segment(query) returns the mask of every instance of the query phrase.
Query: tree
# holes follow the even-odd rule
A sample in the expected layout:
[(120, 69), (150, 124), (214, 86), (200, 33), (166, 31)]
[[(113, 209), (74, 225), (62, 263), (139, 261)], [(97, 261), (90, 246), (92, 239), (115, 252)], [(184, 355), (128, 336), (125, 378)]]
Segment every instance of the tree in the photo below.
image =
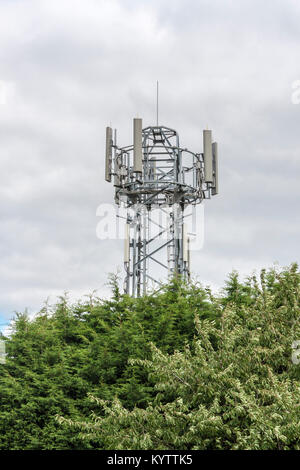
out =
[(6, 365), (0, 365), (0, 449), (65, 449), (98, 448), (98, 442), (83, 442), (74, 429), (62, 429), (54, 418), (56, 414), (66, 415), (73, 419), (85, 419), (91, 414), (92, 406), (88, 399), (89, 392), (101, 399), (112, 399), (116, 397), (130, 410), (136, 405), (144, 408), (155, 398), (156, 392), (153, 383), (142, 366), (129, 364), (129, 358), (147, 359), (151, 357), (150, 341), (169, 353), (181, 348), (193, 338), (194, 330), (193, 319), (195, 310), (204, 317), (214, 317), (216, 313), (205, 291), (198, 285), (189, 286), (176, 281), (164, 287), (161, 291), (139, 299), (120, 294), (113, 278), (113, 295), (111, 299), (103, 301), (93, 294), (86, 299), (71, 306), (66, 295), (62, 296), (54, 306), (45, 305), (32, 320), (26, 314), (16, 314), (12, 335), (6, 339), (7, 356)]
[[(152, 355), (150, 359), (131, 359), (129, 364), (143, 366), (155, 383), (156, 397), (145, 409), (137, 406), (129, 410), (116, 398), (111, 401), (100, 399), (90, 394), (90, 400), (101, 407), (101, 414), (94, 413), (92, 420), (74, 420), (58, 415), (57, 420), (64, 428), (77, 430), (79, 438), (86, 442), (92, 441), (98, 443), (98, 448), (111, 449), (254, 449), (300, 449), (300, 376), (299, 367), (291, 362), (293, 340), (300, 339), (300, 318), (299, 303), (300, 283), (296, 264), (279, 273), (273, 269), (268, 272), (262, 270), (259, 283), (255, 276), (247, 280), (247, 296), (233, 295), (231, 290), (226, 298), (215, 299), (215, 309), (221, 309), (220, 320), (195, 317), (197, 335), (194, 340), (181, 351), (163, 352), (152, 343), (151, 348)], [(239, 292), (244, 291), (237, 285)]]

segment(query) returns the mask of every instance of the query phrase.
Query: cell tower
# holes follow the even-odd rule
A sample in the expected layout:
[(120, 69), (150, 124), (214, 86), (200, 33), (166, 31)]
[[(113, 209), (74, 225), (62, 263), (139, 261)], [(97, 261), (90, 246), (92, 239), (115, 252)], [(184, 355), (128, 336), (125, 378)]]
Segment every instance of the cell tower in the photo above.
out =
[[(165, 126), (153, 126), (142, 128), (142, 118), (133, 118), (133, 144), (123, 147), (117, 145), (117, 133), (110, 127), (106, 127), (106, 152), (105, 181), (114, 183), (116, 204), (126, 209), (124, 260), (125, 273), (124, 291), (134, 297), (138, 297), (147, 293), (148, 288), (154, 284), (160, 284), (160, 280), (156, 274), (158, 267), (172, 276), (178, 274), (188, 280), (190, 276), (190, 237), (187, 231), (186, 216), (186, 207), (200, 203), (218, 193), (218, 150), (217, 143), (212, 141), (212, 130), (203, 130), (203, 153), (195, 153), (185, 148), (180, 148), (178, 132)], [(153, 216), (159, 214), (158, 219)]]

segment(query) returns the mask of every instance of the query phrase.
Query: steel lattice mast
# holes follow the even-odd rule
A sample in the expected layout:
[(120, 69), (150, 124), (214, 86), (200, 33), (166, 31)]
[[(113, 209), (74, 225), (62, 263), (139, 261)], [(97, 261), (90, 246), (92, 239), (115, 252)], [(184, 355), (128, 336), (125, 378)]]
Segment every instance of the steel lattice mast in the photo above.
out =
[(180, 147), (178, 134), (175, 130), (162, 126), (153, 126), (142, 129), (142, 119), (136, 117), (133, 121), (133, 144), (125, 147), (118, 147), (116, 140), (116, 130), (113, 135), (112, 127), (106, 127), (106, 158), (105, 179), (109, 182), (113, 181), (115, 189), (115, 201), (118, 206), (123, 206), (127, 211), (125, 231), (124, 261), (125, 273), (124, 291), (136, 298), (146, 294), (149, 286), (160, 282), (155, 273), (159, 267), (171, 276), (178, 274), (188, 279), (190, 275), (190, 262), (189, 237), (185, 221), (185, 210), (188, 206), (198, 204), (218, 193), (218, 160), (217, 143), (212, 143), (212, 134), (210, 130), (203, 130), (203, 153), (195, 153)]

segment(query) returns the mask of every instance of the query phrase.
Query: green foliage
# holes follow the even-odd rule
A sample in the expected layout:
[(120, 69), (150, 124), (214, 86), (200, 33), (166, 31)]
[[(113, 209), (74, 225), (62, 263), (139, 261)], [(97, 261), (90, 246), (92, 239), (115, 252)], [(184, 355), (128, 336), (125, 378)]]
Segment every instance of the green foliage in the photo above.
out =
[(5, 365), (0, 365), (0, 449), (83, 449), (98, 448), (98, 442), (82, 441), (73, 429), (62, 429), (55, 420), (55, 415), (64, 415), (74, 419), (85, 419), (91, 414), (92, 406), (88, 399), (89, 392), (101, 399), (112, 399), (116, 397), (130, 410), (135, 406), (144, 407), (153, 400), (156, 394), (153, 383), (142, 366), (129, 364), (128, 358), (146, 359), (151, 357), (150, 342), (154, 343), (167, 353), (183, 348), (185, 343), (192, 340), (194, 332), (193, 318), (196, 311), (202, 316), (214, 318), (216, 313), (204, 290), (198, 286), (188, 286), (175, 281), (158, 293), (139, 299), (134, 299), (120, 294), (116, 280), (113, 276), (111, 282), (113, 293), (112, 300), (102, 301), (93, 294), (84, 302), (70, 306), (66, 295), (60, 298), (57, 304), (51, 308), (47, 303), (32, 321), (24, 313), (16, 316), (12, 335), (6, 339), (7, 360)]
[(300, 275), (296, 264), (281, 271), (273, 269), (241, 281), (235, 272), (230, 275), (221, 294), (217, 296), (195, 283), (187, 284), (175, 279), (158, 292), (136, 299), (121, 294), (116, 277), (112, 276), (110, 281), (113, 293), (111, 300), (101, 300), (93, 294), (83, 301), (71, 306), (65, 294), (53, 308), (46, 304), (31, 321), (26, 314), (17, 314), (13, 332), (6, 340), (6, 364), (0, 364), (0, 449), (255, 449), (300, 449), (300, 366), (291, 362), (292, 343), (300, 338)]
[(291, 362), (292, 342), (300, 337), (300, 314), (299, 307), (300, 277), (294, 264), (290, 269), (278, 273), (274, 270), (261, 272), (260, 282), (253, 276), (244, 286), (239, 283), (235, 274), (231, 276), (227, 284), (227, 297), (215, 300), (215, 309), (221, 308), (221, 316), (213, 320), (196, 316), (195, 321), (197, 334), (194, 340), (182, 350), (167, 354), (151, 344), (152, 357), (146, 360), (132, 359), (129, 363), (143, 366), (156, 385), (157, 394), (153, 401), (144, 409), (136, 406), (133, 410), (126, 409), (118, 399), (104, 401), (90, 394), (90, 400), (100, 406), (102, 415), (94, 413), (89, 421), (75, 420), (59, 417), (57, 421), (67, 429), (76, 429), (81, 440), (97, 442), (100, 448), (111, 449), (263, 449), (300, 449), (300, 378), (299, 367)]

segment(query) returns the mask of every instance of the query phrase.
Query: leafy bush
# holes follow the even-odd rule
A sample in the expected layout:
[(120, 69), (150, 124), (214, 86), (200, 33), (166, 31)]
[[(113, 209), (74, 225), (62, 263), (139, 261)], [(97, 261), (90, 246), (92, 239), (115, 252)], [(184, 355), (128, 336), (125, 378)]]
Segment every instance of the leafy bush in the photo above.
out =
[(291, 362), (292, 344), (296, 338), (300, 338), (300, 325), (299, 298), (300, 288), (298, 266), (294, 265), (281, 273), (261, 271), (260, 286), (255, 277), (249, 278), (245, 285), (240, 284), (235, 273), (229, 278), (224, 297), (213, 299), (214, 308), (221, 314), (214, 320), (195, 316), (196, 332), (195, 340), (181, 351), (165, 354), (152, 343), (152, 358), (148, 360), (132, 359), (130, 364), (143, 366), (155, 382), (156, 396), (146, 409), (136, 407), (132, 410), (127, 410), (117, 398), (109, 402), (90, 395), (90, 399), (103, 409), (102, 416), (93, 413), (93, 419), (83, 422), (59, 417), (58, 421), (68, 429), (79, 429), (78, 437), (87, 442), (91, 439), (104, 449), (249, 449), (300, 449), (300, 378), (299, 367)]
[(143, 367), (129, 364), (128, 358), (146, 359), (151, 357), (150, 341), (167, 353), (183, 348), (185, 343), (192, 340), (194, 332), (194, 311), (207, 318), (214, 318), (216, 313), (204, 289), (195, 285), (187, 286), (176, 280), (159, 292), (137, 300), (120, 294), (113, 284), (113, 297), (108, 301), (103, 301), (93, 295), (86, 301), (70, 306), (66, 296), (60, 298), (57, 304), (52, 307), (45, 305), (32, 321), (26, 314), (18, 314), (15, 319), (13, 331), (10, 337), (6, 338), (7, 360), (5, 365), (0, 365), (0, 449), (83, 449), (98, 448), (98, 443), (81, 441), (73, 429), (67, 430), (60, 427), (55, 419), (55, 414), (62, 414), (75, 419), (81, 419), (90, 415), (92, 407), (88, 399), (88, 392), (103, 400), (118, 397), (129, 410), (136, 405), (144, 407), (155, 398), (156, 392)]
[(176, 279), (157, 292), (136, 300), (121, 294), (114, 281), (111, 300), (102, 300), (92, 295), (86, 300), (71, 306), (64, 295), (53, 308), (46, 305), (31, 321), (26, 314), (17, 314), (11, 336), (6, 338), (7, 360), (0, 368), (0, 449), (287, 449), (300, 449), (300, 366), (291, 361), (293, 341), (300, 340), (300, 276), (296, 264), (287, 269), (262, 271), (258, 280), (254, 275), (242, 282), (236, 272), (230, 275), (222, 292), (216, 296), (196, 283), (186, 284)]

